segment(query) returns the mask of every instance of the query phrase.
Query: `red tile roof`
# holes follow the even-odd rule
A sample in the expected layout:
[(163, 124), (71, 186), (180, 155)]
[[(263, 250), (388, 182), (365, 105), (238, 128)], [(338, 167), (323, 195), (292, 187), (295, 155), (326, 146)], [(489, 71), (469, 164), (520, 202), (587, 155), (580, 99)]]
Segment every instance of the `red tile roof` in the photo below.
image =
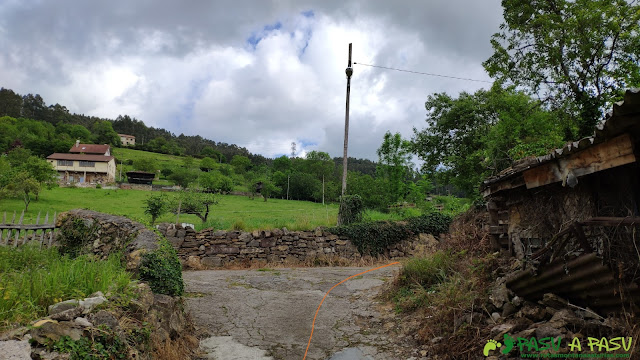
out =
[(82, 144), (77, 144), (79, 145), (74, 144), (69, 151), (71, 153), (78, 153), (95, 154), (99, 154), (103, 155), (110, 149), (109, 145)]
[(47, 159), (54, 160), (70, 160), (85, 161), (104, 162), (108, 162), (115, 158), (112, 156), (97, 155), (79, 154), (55, 153), (48, 156)]
[(136, 137), (132, 135), (122, 134), (118, 134), (118, 136), (123, 137), (134, 138)]

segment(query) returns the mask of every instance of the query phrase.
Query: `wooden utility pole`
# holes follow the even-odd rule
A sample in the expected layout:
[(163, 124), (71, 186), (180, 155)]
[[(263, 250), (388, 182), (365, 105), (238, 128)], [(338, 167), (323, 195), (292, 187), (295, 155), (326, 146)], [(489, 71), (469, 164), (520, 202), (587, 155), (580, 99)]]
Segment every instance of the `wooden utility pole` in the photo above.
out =
[(348, 143), (349, 119), (349, 113), (350, 91), (350, 80), (353, 73), (352, 64), (352, 43), (349, 43), (348, 66), (345, 71), (347, 78), (346, 100), (345, 121), (344, 141), (343, 164), (342, 190), (341, 194), (343, 197), (346, 193), (347, 181), (347, 165), (348, 159), (347, 155)]

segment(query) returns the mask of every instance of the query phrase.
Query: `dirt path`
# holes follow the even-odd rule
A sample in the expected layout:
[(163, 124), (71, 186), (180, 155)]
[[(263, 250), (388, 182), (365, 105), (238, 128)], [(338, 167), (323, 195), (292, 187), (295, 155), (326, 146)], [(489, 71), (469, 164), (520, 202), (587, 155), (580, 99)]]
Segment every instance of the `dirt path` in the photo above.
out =
[[(187, 305), (197, 324), (207, 329), (212, 336), (201, 343), (209, 353), (209, 359), (263, 359), (302, 360), (307, 344), (315, 312), (326, 291), (345, 278), (366, 270), (366, 268), (296, 268), (265, 271), (251, 270), (221, 270), (184, 272), (188, 292)], [(392, 309), (379, 307), (373, 299), (383, 284), (391, 279), (393, 274), (398, 268), (393, 266), (368, 273), (350, 280), (332, 290), (320, 309), (307, 359), (408, 359), (413, 349), (394, 336), (395, 324)]]

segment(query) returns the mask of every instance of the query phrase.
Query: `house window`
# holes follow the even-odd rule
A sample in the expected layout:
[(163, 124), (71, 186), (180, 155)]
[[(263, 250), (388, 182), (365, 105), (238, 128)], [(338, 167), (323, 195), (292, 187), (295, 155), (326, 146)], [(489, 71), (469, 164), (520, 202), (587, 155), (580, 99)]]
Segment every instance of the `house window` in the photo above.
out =
[(57, 160), (57, 165), (60, 166), (73, 166), (73, 161), (69, 160)]
[(95, 162), (89, 161), (80, 161), (79, 164), (80, 167), (95, 167)]

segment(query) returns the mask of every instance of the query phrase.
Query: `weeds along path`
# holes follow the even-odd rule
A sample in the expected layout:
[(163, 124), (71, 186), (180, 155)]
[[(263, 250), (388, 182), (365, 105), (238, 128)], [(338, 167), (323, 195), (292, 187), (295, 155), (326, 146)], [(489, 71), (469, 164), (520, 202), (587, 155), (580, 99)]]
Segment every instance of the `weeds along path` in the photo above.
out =
[[(301, 360), (305, 352), (315, 312), (327, 291), (343, 279), (369, 269), (352, 267), (348, 268), (314, 268), (192, 271), (182, 273), (186, 282), (187, 306), (197, 324), (208, 331), (212, 337), (202, 341), (211, 359), (264, 359)], [(390, 266), (351, 279), (333, 289), (322, 305), (317, 317), (313, 337), (306, 359), (406, 359), (411, 356), (412, 346), (396, 336), (397, 326), (392, 308), (382, 308), (374, 299), (383, 284), (392, 279), (399, 266)]]

